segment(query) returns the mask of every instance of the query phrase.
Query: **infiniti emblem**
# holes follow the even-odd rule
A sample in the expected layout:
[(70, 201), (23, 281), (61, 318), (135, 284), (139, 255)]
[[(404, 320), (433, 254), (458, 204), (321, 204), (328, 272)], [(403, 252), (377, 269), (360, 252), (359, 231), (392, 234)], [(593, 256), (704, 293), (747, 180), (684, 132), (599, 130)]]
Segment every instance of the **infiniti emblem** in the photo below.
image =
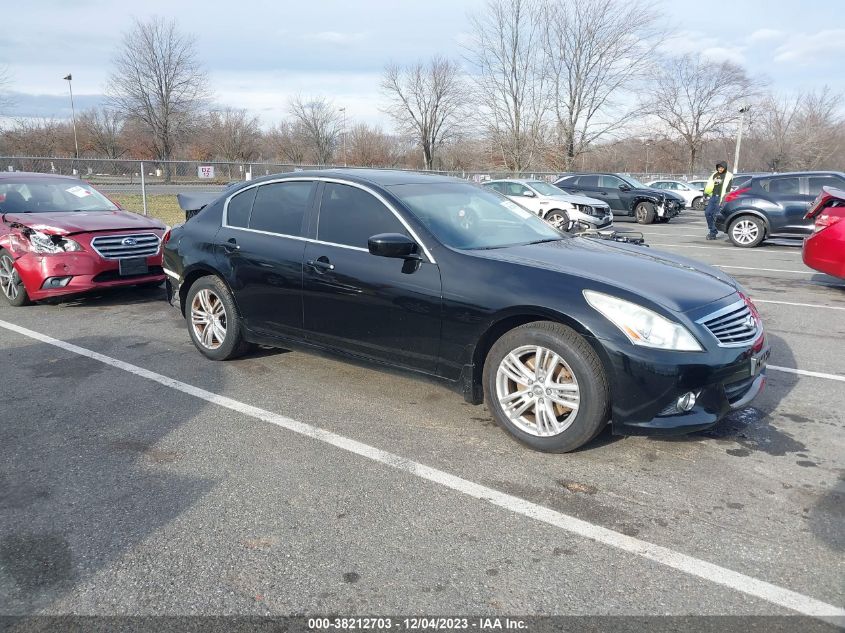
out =
[(129, 237), (122, 240), (122, 245), (127, 246), (133, 246), (137, 245), (137, 240), (134, 238)]
[(748, 330), (753, 329), (754, 329), (756, 324), (755, 325), (755, 320), (753, 316), (752, 315), (748, 315), (745, 319), (744, 324)]

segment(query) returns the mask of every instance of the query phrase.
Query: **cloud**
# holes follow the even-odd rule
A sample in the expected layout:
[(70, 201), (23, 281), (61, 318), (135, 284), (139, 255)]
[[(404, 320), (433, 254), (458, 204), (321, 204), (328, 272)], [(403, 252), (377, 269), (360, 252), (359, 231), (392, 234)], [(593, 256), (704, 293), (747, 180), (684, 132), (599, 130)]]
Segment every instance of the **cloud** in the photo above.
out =
[(845, 54), (845, 29), (827, 29), (813, 34), (801, 33), (796, 33), (789, 36), (785, 43), (778, 47), (775, 52), (774, 62), (782, 63), (793, 63), (805, 65), (821, 65), (829, 61), (840, 61)]
[(740, 64), (746, 64), (745, 52), (748, 47), (731, 45), (718, 38), (705, 35), (698, 31), (681, 31), (664, 41), (662, 48), (671, 55), (681, 55), (688, 54), (701, 56), (716, 62), (728, 61)]
[(766, 28), (762, 28), (754, 31), (749, 37), (749, 39), (754, 42), (759, 42), (779, 38), (785, 35), (783, 32), (775, 29)]
[(337, 44), (348, 44), (362, 41), (367, 38), (367, 34), (362, 32), (348, 33), (333, 31), (325, 31), (316, 33), (303, 35), (303, 39), (328, 43)]

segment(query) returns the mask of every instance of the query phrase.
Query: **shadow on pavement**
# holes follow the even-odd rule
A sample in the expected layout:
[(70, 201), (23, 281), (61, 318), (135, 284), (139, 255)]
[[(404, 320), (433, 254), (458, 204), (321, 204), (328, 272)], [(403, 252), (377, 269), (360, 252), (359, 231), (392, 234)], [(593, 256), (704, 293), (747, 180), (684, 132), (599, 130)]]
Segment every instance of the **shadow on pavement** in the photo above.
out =
[[(118, 559), (189, 508), (216, 485), (216, 480), (177, 473), (171, 465), (183, 456), (178, 452), (157, 447), (164, 437), (203, 412), (209, 404), (90, 359), (44, 344), (34, 342), (6, 349), (3, 360), (15, 369), (14, 378), (0, 381), (0, 401), (4, 402), (0, 431), (0, 604), (5, 614), (25, 614), (40, 611)], [(115, 342), (106, 337), (86, 337), (68, 341), (90, 349), (106, 349)], [(219, 369), (209, 363), (206, 376), (207, 388), (221, 387)], [(37, 393), (29, 389), (37, 383)]]

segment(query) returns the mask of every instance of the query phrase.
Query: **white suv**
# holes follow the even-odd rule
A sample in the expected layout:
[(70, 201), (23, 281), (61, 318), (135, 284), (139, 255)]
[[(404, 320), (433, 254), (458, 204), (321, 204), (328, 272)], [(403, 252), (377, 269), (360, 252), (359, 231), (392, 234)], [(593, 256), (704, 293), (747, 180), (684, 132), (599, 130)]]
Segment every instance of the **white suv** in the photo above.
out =
[(500, 179), (486, 182), (482, 185), (500, 193), (539, 216), (557, 228), (565, 230), (570, 220), (582, 223), (593, 229), (605, 228), (613, 223), (613, 215), (608, 204), (600, 200), (583, 196), (569, 194), (555, 186), (542, 180), (520, 179)]

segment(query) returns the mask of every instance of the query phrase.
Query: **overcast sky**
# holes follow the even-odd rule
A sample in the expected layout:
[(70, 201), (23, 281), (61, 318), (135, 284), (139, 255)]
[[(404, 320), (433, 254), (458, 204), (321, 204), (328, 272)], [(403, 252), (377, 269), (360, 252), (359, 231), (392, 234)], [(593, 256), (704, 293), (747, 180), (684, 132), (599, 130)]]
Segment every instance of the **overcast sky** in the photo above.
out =
[[(483, 0), (329, 0), (260, 2), (148, 0), (133, 3), (110, 0), (0, 0), (4, 21), (0, 43), (0, 66), (8, 65), (15, 104), (9, 116), (71, 118), (67, 87), (62, 77), (71, 72), (77, 111), (102, 102), (111, 60), (132, 20), (157, 15), (175, 18), (182, 30), (194, 34), (218, 104), (250, 109), (268, 127), (284, 117), (287, 99), (294, 94), (325, 95), (346, 108), (350, 120), (388, 125), (380, 111), (379, 78), (386, 62), (408, 63), (439, 54), (460, 58), (469, 27), (468, 16), (484, 5)], [(845, 30), (842, 26), (844, 0), (709, 0), (666, 0), (661, 3), (672, 36), (663, 44), (666, 51), (698, 53), (717, 60), (729, 59), (743, 64), (752, 76), (765, 76), (774, 90), (785, 93), (828, 86), (845, 93)]]

